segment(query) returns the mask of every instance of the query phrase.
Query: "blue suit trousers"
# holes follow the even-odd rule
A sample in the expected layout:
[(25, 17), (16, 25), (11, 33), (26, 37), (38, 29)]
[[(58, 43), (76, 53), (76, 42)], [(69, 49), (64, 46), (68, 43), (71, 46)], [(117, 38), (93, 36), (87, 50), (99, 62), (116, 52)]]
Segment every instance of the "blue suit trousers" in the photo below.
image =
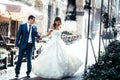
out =
[[(20, 74), (20, 70), (23, 58), (24, 55), (26, 55), (27, 64), (27, 72), (26, 72), (28, 76), (30, 74), (32, 66), (32, 60), (33, 48), (32, 50), (33, 45), (29, 43), (28, 43), (25, 49), (19, 48), (18, 60), (16, 64), (15, 71), (16, 74)], [(26, 54), (25, 53), (26, 51)]]

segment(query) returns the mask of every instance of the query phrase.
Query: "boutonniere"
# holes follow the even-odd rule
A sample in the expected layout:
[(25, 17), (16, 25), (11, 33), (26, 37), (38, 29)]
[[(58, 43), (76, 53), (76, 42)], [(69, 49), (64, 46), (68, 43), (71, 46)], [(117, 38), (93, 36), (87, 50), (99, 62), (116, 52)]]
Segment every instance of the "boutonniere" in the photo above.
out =
[(31, 26), (34, 28), (36, 28), (36, 25), (34, 24)]
[(34, 26), (33, 24), (32, 28), (36, 28), (35, 24)]

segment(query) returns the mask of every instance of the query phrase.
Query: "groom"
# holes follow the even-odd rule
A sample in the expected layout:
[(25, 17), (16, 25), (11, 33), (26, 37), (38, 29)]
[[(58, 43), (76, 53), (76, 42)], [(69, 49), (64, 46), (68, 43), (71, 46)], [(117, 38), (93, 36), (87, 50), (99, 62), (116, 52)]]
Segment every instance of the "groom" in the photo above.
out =
[(19, 29), (17, 33), (16, 40), (16, 44), (15, 42), (16, 47), (20, 47), (19, 48), (18, 60), (16, 64), (15, 71), (16, 76), (14, 77), (18, 78), (20, 73), (20, 69), (23, 57), (25, 52), (26, 52), (27, 64), (27, 73), (26, 71), (27, 77), (31, 77), (29, 76), (31, 71), (32, 66), (31, 62), (32, 58), (32, 54), (33, 50), (35, 47), (35, 37), (41, 38), (40, 37), (40, 35), (37, 31), (37, 29), (35, 25), (34, 26), (35, 21), (35, 17), (32, 15), (31, 14), (28, 18), (28, 22), (23, 24), (20, 24)]

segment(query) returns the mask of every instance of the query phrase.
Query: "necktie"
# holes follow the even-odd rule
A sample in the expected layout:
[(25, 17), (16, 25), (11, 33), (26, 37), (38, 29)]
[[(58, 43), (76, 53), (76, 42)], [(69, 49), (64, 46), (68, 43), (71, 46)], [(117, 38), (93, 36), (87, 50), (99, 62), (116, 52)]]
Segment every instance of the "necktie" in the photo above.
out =
[(30, 36), (31, 25), (29, 25), (29, 34)]

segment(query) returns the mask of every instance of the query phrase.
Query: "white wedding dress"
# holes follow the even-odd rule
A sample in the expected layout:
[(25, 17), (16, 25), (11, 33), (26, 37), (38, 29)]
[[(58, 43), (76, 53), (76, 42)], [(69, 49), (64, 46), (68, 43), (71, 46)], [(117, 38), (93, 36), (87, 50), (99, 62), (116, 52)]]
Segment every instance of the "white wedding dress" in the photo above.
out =
[(65, 45), (65, 44), (61, 38), (60, 36), (61, 34), (59, 30), (53, 30), (51, 34), (52, 38), (48, 41), (44, 47), (44, 48), (41, 54), (33, 61), (32, 68), (32, 72), (36, 75), (40, 77), (46, 78), (50, 78), (59, 79), (63, 77), (72, 76), (73, 76), (75, 72), (79, 69), (82, 64), (81, 60), (79, 60), (79, 58), (77, 56), (73, 55), (75, 53), (71, 53), (67, 47), (69, 45)]

